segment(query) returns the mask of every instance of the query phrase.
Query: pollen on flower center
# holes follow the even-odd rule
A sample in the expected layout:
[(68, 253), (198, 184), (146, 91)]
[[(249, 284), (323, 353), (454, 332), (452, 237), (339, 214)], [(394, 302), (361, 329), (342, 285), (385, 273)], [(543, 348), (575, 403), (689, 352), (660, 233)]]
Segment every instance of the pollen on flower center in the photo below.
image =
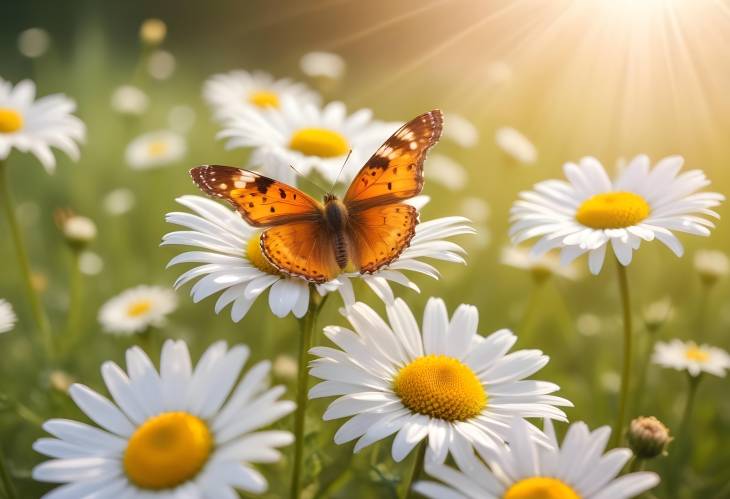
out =
[(272, 91), (261, 90), (250, 93), (248, 97), (249, 102), (254, 105), (261, 108), (268, 108), (266, 107), (278, 108), (280, 104), (278, 95)]
[(393, 388), (405, 406), (414, 412), (449, 421), (463, 421), (480, 414), (487, 402), (487, 395), (479, 379), (471, 369), (457, 359), (443, 355), (427, 355), (416, 359), (401, 369), (395, 377)]
[(127, 309), (127, 315), (131, 317), (138, 317), (145, 314), (150, 311), (152, 306), (152, 302), (148, 299), (141, 299), (131, 303)]
[(306, 155), (313, 156), (317, 156), (326, 158), (342, 156), (348, 152), (350, 148), (348, 142), (344, 136), (338, 132), (332, 130), (321, 128), (304, 128), (295, 132), (292, 136), (289, 147)]
[(23, 127), (24, 121), (22, 115), (15, 110), (7, 108), (0, 108), (0, 133), (12, 133), (18, 131)]
[(580, 495), (573, 489), (560, 480), (549, 477), (531, 477), (519, 481), (515, 483), (503, 494), (502, 499), (580, 499)]
[(195, 477), (207, 461), (213, 446), (213, 440), (206, 423), (194, 416), (184, 412), (168, 412), (148, 419), (130, 437), (123, 459), (125, 473), (134, 484), (142, 488), (155, 490), (173, 488)]
[(595, 195), (584, 201), (577, 210), (576, 218), (579, 223), (595, 229), (608, 229), (623, 228), (638, 224), (650, 215), (650, 206), (642, 196), (631, 192), (608, 192)]
[(169, 146), (167, 142), (161, 141), (155, 141), (150, 143), (147, 147), (147, 151), (150, 157), (159, 157), (163, 155), (168, 152)]
[(700, 362), (706, 362), (709, 358), (709, 354), (697, 347), (692, 346), (688, 348), (685, 353), (686, 359)]
[(248, 242), (246, 250), (246, 257), (254, 266), (263, 272), (274, 275), (279, 275), (280, 273), (277, 268), (272, 265), (264, 255), (261, 248), (261, 235), (259, 234), (251, 237)]

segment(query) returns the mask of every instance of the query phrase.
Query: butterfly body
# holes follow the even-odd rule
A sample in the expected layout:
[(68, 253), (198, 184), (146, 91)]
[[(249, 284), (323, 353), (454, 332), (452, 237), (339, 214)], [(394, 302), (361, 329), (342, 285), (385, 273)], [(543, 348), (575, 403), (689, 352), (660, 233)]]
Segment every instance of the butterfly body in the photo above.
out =
[(327, 193), (322, 202), (293, 187), (244, 169), (215, 165), (200, 166), (190, 170), (194, 181), (205, 193), (228, 200), (251, 226), (265, 228), (261, 235), (260, 244), (263, 255), (278, 271), (317, 283), (327, 282), (343, 272), (373, 273), (395, 260), (409, 245), (418, 222), (417, 209), (403, 202), (420, 193), (423, 185), (423, 164), (427, 150), (438, 141), (442, 127), (441, 111), (435, 110), (417, 117), (396, 131), (375, 153), (356, 176), (342, 199)]

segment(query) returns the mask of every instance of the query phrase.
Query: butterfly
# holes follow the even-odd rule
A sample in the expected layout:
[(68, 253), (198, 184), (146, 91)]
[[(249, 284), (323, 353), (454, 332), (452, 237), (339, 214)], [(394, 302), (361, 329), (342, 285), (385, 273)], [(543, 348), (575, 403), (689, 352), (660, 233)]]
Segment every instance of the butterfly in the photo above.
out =
[(418, 212), (414, 207), (402, 202), (422, 192), (424, 182), (423, 167), (426, 153), (439, 140), (443, 125), (443, 115), (438, 109), (418, 116), (401, 127), (378, 149), (357, 174), (342, 199), (328, 192), (320, 202), (297, 188), (248, 170), (218, 165), (205, 165), (191, 169), (190, 175), (199, 188), (209, 195), (223, 199), (230, 203), (251, 226), (265, 228), (260, 237), (260, 247), (265, 258), (279, 271), (317, 283), (330, 281), (343, 272), (373, 273), (394, 261), (409, 245), (418, 223)]

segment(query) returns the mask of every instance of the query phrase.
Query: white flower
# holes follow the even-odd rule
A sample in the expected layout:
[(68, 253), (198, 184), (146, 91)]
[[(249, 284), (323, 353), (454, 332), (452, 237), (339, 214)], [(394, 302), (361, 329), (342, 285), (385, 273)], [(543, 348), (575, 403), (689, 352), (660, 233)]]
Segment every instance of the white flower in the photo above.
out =
[(125, 188), (118, 188), (111, 191), (105, 195), (102, 201), (103, 206), (107, 213), (115, 216), (122, 215), (130, 211), (133, 207), (135, 203), (135, 195), (132, 190)]
[(642, 311), (642, 318), (645, 324), (650, 331), (653, 331), (657, 329), (666, 322), (672, 319), (674, 315), (674, 308), (669, 297), (649, 303)]
[(429, 154), (429, 160), (426, 164), (425, 169), (425, 176), (429, 181), (433, 181), (442, 185), (451, 190), (460, 190), (464, 188), (468, 180), (468, 176), (465, 168), (453, 159), (447, 156), (437, 153)]
[(97, 228), (93, 221), (87, 217), (78, 215), (72, 215), (62, 221), (61, 227), (63, 234), (68, 241), (74, 244), (86, 244), (94, 240), (97, 234)]
[(698, 376), (702, 371), (724, 378), (726, 369), (730, 369), (730, 355), (723, 349), (703, 344), (698, 346), (694, 341), (683, 342), (677, 338), (668, 342), (656, 342), (651, 361), (661, 366), (678, 370), (686, 370), (691, 376)]
[(537, 151), (534, 145), (521, 133), (515, 129), (510, 127), (500, 127), (495, 134), (495, 140), (499, 148), (506, 154), (518, 162), (524, 164), (534, 164), (537, 160)]
[(41, 438), (34, 443), (33, 450), (53, 458), (33, 468), (33, 478), (38, 481), (66, 484), (44, 495), (46, 499), (93, 497), (106, 498), (222, 498), (237, 497), (236, 489), (252, 493), (263, 493), (268, 487), (266, 480), (250, 463), (275, 463), (282, 457), (277, 449), (294, 441), (291, 433), (284, 431), (255, 431), (280, 419), (294, 409), (293, 402), (278, 400), (286, 388), (279, 386), (270, 389), (266, 380), (270, 367), (268, 360), (256, 364), (236, 383), (249, 354), (249, 349), (241, 344), (228, 349), (223, 341), (209, 347), (194, 368), (185, 342), (167, 340), (162, 347), (159, 373), (145, 353), (137, 346), (126, 351), (127, 373), (114, 362), (105, 362), (100, 370), (113, 401), (81, 384), (72, 385), (69, 392), (75, 403), (97, 426), (65, 419), (50, 419), (42, 427), (55, 438)]
[(427, 497), (437, 499), (516, 499), (539, 498), (586, 499), (631, 499), (659, 484), (659, 476), (652, 472), (629, 473), (616, 478), (633, 454), (629, 449), (619, 448), (604, 452), (611, 430), (607, 425), (591, 432), (585, 423), (578, 422), (571, 425), (563, 441), (562, 449), (558, 444), (552, 424), (549, 420), (545, 420), (545, 431), (551, 443), (550, 447), (538, 446), (530, 437), (527, 424), (523, 421), (515, 419), (509, 431), (510, 448), (504, 448), (496, 455), (484, 452), (482, 446), (478, 447), (481, 456), (489, 465), (489, 469), (475, 457), (464, 463), (457, 463), (459, 470), (443, 465), (427, 464), (426, 472), (443, 483), (424, 481), (416, 483), (415, 490)]
[(727, 255), (724, 252), (715, 250), (698, 250), (694, 256), (694, 267), (705, 283), (714, 284), (717, 280), (726, 276), (730, 273), (730, 262)]
[(17, 321), (17, 317), (14, 311), (12, 306), (9, 302), (4, 299), (0, 299), (0, 333), (5, 333), (11, 331), (14, 327)]
[(50, 45), (50, 37), (47, 31), (41, 28), (36, 27), (27, 29), (21, 32), (18, 37), (18, 48), (21, 54), (29, 58), (38, 58), (46, 53)]
[(577, 268), (572, 265), (561, 265), (558, 256), (554, 253), (547, 253), (542, 255), (536, 256), (529, 250), (523, 247), (505, 246), (502, 250), (500, 263), (516, 268), (530, 271), (537, 279), (542, 279), (550, 276), (555, 275), (571, 280), (576, 280), (580, 277)]
[(55, 169), (56, 162), (51, 147), (58, 148), (67, 154), (74, 161), (78, 160), (80, 153), (77, 143), (83, 142), (85, 138), (85, 127), (81, 120), (72, 114), (76, 108), (74, 101), (61, 94), (50, 95), (35, 100), (36, 85), (30, 80), (23, 80), (14, 87), (11, 83), (0, 78), (0, 160), (7, 159), (12, 148), (35, 155), (49, 173)]
[(450, 140), (464, 148), (472, 148), (478, 143), (479, 137), (479, 133), (474, 124), (462, 115), (451, 113), (447, 113), (443, 121), (449, 125), (443, 128), (443, 138)]
[(174, 72), (176, 65), (176, 61), (174, 55), (167, 51), (163, 50), (155, 50), (149, 57), (147, 61), (147, 68), (149, 75), (158, 80), (164, 80), (169, 78)]
[[(390, 324), (385, 323), (369, 306), (359, 302), (347, 308), (343, 313), (355, 330), (334, 326), (325, 327), (325, 335), (340, 348), (316, 347), (309, 351), (320, 358), (311, 362), (310, 375), (325, 380), (310, 390), (309, 398), (338, 396), (323, 415), (324, 420), (352, 417), (335, 433), (335, 443), (342, 444), (356, 439), (355, 452), (396, 432), (391, 453), (395, 461), (402, 461), (423, 438), (428, 438), (427, 461), (443, 462), (450, 452), (458, 462), (472, 453), (472, 446), (479, 445), (494, 449), (502, 447), (514, 417), (544, 417), (566, 420), (564, 412), (555, 406), (571, 406), (569, 401), (549, 394), (559, 389), (556, 384), (524, 379), (546, 366), (549, 359), (538, 350), (524, 350), (506, 354), (518, 339), (510, 331), (502, 329), (485, 338), (477, 334), (478, 312), (474, 306), (460, 305), (450, 320), (443, 300), (431, 298), (426, 306), (421, 332), (413, 315), (404, 301), (398, 299), (386, 308)], [(547, 445), (547, 437), (531, 424), (527, 432)]]
[(288, 79), (275, 80), (270, 74), (259, 71), (249, 72), (241, 70), (236, 70), (227, 73), (217, 74), (209, 78), (205, 83), (203, 89), (203, 97), (213, 110), (215, 117), (219, 119), (235, 114), (243, 108), (253, 107), (258, 108), (278, 108), (285, 95), (294, 98), (297, 102), (304, 103), (319, 104), (320, 96), (303, 84), (294, 82)]
[(184, 137), (177, 133), (170, 130), (160, 130), (143, 134), (132, 141), (128, 146), (125, 154), (127, 163), (134, 169), (148, 169), (168, 165), (176, 162), (184, 158), (187, 152), (187, 145)]
[(304, 74), (312, 78), (327, 78), (335, 80), (339, 79), (344, 75), (346, 67), (345, 60), (337, 54), (329, 52), (317, 51), (313, 51), (302, 56), (299, 62), (300, 68)]
[[(235, 323), (242, 319), (259, 296), (269, 290), (269, 305), (272, 313), (278, 317), (284, 317), (291, 313), (300, 319), (308, 310), (310, 299), (310, 284), (302, 279), (282, 275), (264, 257), (260, 248), (260, 230), (250, 226), (235, 212), (212, 200), (198, 196), (182, 196), (175, 200), (196, 213), (174, 212), (166, 214), (166, 222), (186, 227), (191, 230), (172, 232), (164, 235), (161, 245), (181, 245), (198, 247), (202, 250), (185, 252), (171, 259), (168, 266), (184, 263), (195, 263), (202, 264), (183, 273), (174, 283), (176, 289), (195, 279), (199, 279), (191, 289), (191, 295), (195, 303), (223, 290), (215, 305), (215, 313), (219, 312), (232, 303), (231, 318)], [(328, 285), (318, 287), (322, 294), (333, 288)]]
[(87, 250), (80, 253), (78, 263), (79, 269), (83, 274), (92, 276), (97, 275), (103, 271), (104, 263), (101, 257), (96, 253)]
[[(171, 259), (168, 266), (185, 263), (202, 264), (183, 273), (174, 283), (176, 289), (198, 278), (190, 291), (195, 303), (222, 291), (215, 305), (216, 314), (232, 303), (231, 318), (235, 323), (242, 319), (259, 296), (269, 290), (268, 302), (272, 313), (278, 317), (285, 317), (290, 313), (299, 318), (303, 317), (309, 306), (311, 288), (307, 280), (282, 274), (263, 255), (260, 248), (261, 230), (249, 226), (239, 214), (210, 199), (198, 196), (181, 196), (176, 201), (196, 213), (173, 212), (166, 215), (167, 222), (185, 227), (191, 230), (171, 232), (163, 236), (162, 245), (180, 245), (197, 247), (202, 250), (185, 252)], [(333, 280), (314, 287), (321, 296), (336, 290), (340, 292), (346, 304), (355, 303), (355, 297), (352, 280), (361, 279), (384, 301), (389, 302), (395, 298), (388, 282), (395, 282), (419, 292), (418, 288), (402, 271), (414, 271), (438, 279), (437, 269), (419, 258), (429, 258), (464, 264), (463, 251), (458, 245), (445, 239), (456, 235), (474, 233), (463, 217), (445, 217), (421, 223), (416, 226), (416, 232), (409, 245), (395, 261), (372, 274), (344, 273)]]
[(106, 332), (113, 334), (128, 335), (143, 332), (149, 327), (158, 327), (164, 325), (167, 316), (177, 308), (177, 299), (175, 294), (172, 290), (162, 287), (141, 285), (125, 291), (106, 302), (101, 308), (98, 315), (98, 319)]
[[(276, 109), (258, 109), (250, 107), (243, 109), (228, 119), (218, 137), (227, 139), (227, 148), (252, 147), (251, 165), (269, 176), (289, 184), (294, 184), (298, 178), (290, 166), (294, 166), (302, 175), (307, 175), (314, 169), (332, 184), (342, 169), (339, 181), (348, 183), (383, 142), (397, 129), (397, 125), (373, 121), (371, 110), (361, 109), (348, 116), (344, 103), (333, 101), (322, 108), (285, 95), (281, 100), (280, 107)], [(345, 159), (350, 151), (352, 152), (346, 166), (342, 170)]]
[(678, 156), (665, 157), (651, 170), (648, 156), (640, 155), (633, 159), (614, 182), (610, 180), (603, 167), (595, 158), (585, 157), (578, 164), (568, 163), (563, 168), (568, 181), (550, 180), (536, 184), (534, 190), (520, 193), (520, 199), (512, 206), (510, 235), (514, 245), (535, 237), (541, 237), (532, 250), (537, 255), (555, 248), (561, 248), (561, 262), (565, 265), (584, 253), (589, 253), (589, 268), (594, 275), (600, 273), (609, 244), (621, 264), (626, 266), (631, 262), (633, 251), (639, 248), (642, 241), (660, 240), (678, 256), (683, 254), (683, 247), (672, 231), (708, 236), (714, 224), (701, 216), (719, 217), (711, 208), (719, 205), (724, 198), (721, 194), (698, 191), (710, 183), (702, 171), (694, 170), (678, 174), (684, 160)]
[(149, 105), (149, 98), (140, 88), (130, 85), (122, 85), (114, 90), (111, 99), (111, 108), (122, 114), (131, 115), (142, 115), (147, 109)]

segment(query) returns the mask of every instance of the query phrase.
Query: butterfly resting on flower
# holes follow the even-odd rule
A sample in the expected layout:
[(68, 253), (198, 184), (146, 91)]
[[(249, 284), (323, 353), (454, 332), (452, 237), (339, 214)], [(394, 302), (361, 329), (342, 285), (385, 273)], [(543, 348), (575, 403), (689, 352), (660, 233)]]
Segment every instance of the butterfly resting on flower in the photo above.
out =
[(251, 226), (265, 228), (260, 240), (262, 254), (279, 271), (317, 283), (330, 281), (343, 272), (373, 273), (392, 262), (407, 248), (414, 235), (418, 219), (418, 210), (404, 202), (420, 193), (423, 187), (423, 165), (427, 151), (439, 140), (443, 124), (442, 112), (435, 110), (416, 117), (393, 134), (365, 164), (356, 176), (342, 199), (328, 192), (320, 202), (296, 188), (251, 171), (227, 166), (209, 165), (193, 168), (190, 173), (195, 183), (206, 193), (224, 199), (234, 206)]

